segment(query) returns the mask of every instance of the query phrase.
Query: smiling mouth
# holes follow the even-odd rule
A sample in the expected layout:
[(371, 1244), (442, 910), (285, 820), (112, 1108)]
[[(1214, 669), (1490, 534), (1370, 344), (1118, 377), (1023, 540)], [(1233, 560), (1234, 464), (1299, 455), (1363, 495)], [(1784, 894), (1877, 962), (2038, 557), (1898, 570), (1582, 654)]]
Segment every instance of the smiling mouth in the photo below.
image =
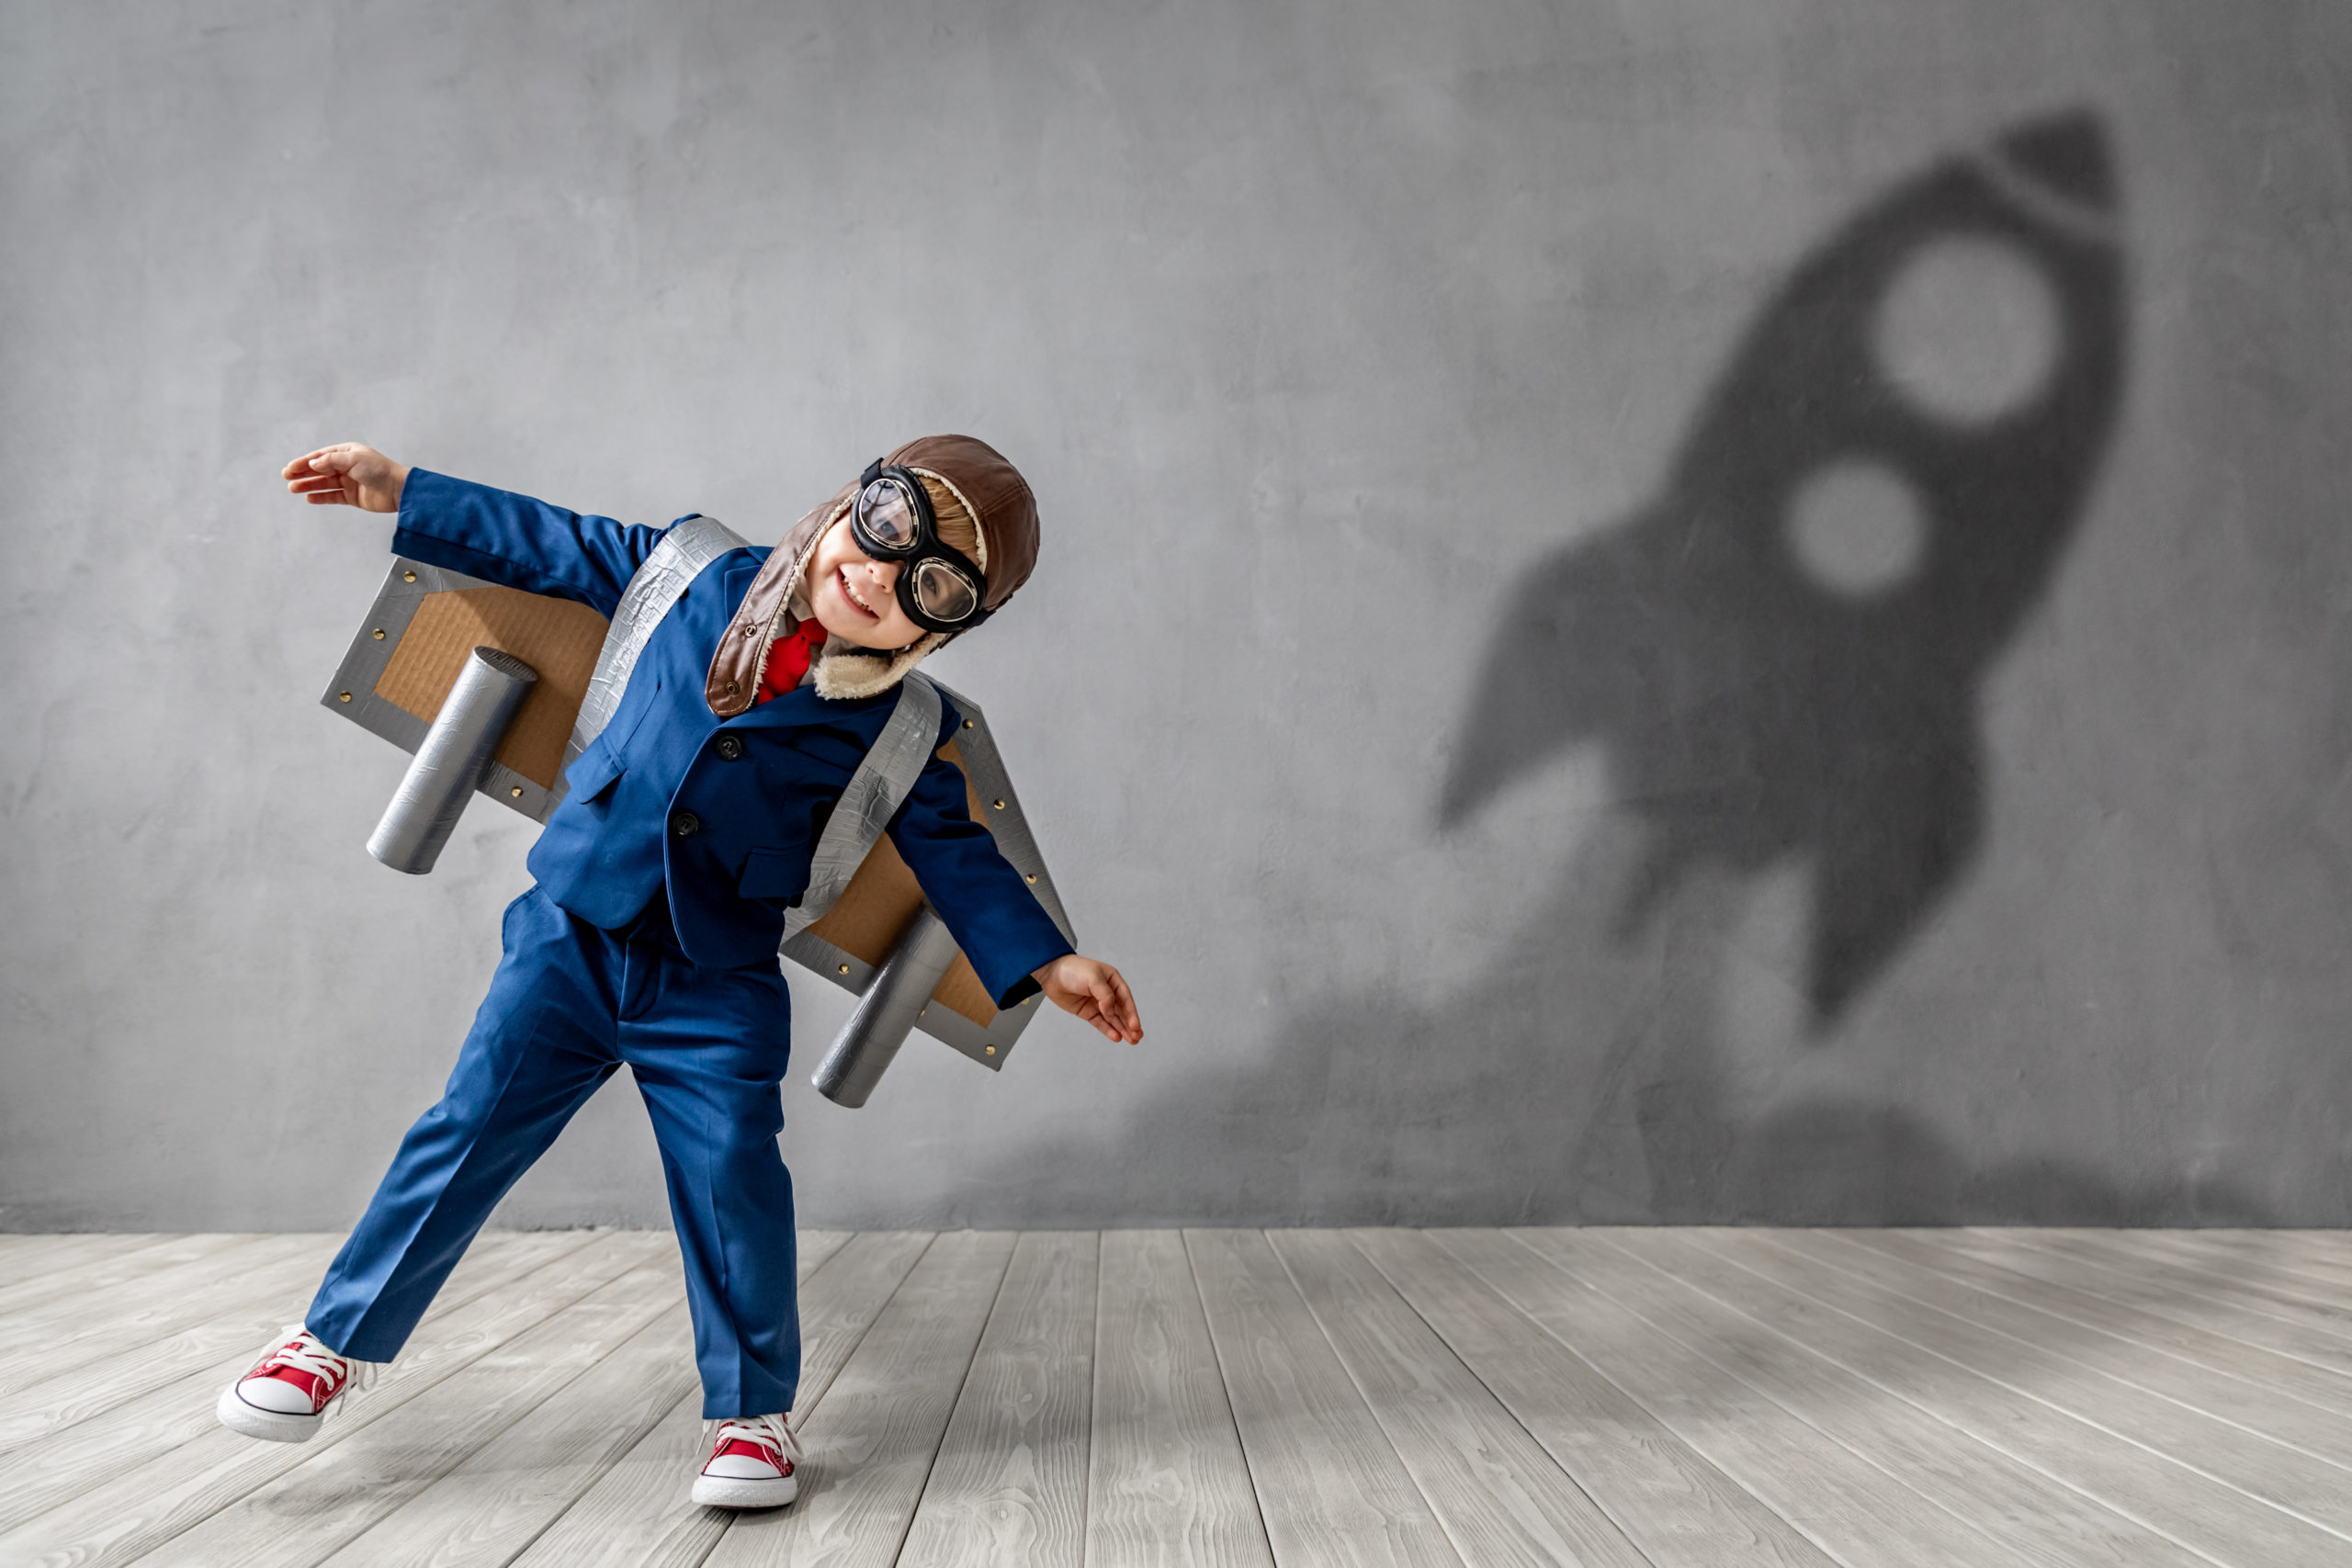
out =
[(867, 616), (877, 620), (881, 618), (880, 613), (861, 598), (852, 585), (844, 568), (837, 568), (837, 577), (841, 590), (849, 602)]

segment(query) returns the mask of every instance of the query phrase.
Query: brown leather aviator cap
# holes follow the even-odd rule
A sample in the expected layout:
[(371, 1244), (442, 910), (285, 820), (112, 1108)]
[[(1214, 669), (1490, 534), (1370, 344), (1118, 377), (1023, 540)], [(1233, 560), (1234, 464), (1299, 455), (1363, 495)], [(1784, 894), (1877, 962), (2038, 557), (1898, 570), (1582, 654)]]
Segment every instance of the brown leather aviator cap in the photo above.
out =
[[(988, 584), (983, 604), (991, 611), (1001, 608), (1030, 576), (1038, 554), (1039, 530), (1034, 494), (1019, 471), (995, 449), (970, 435), (948, 434), (918, 438), (889, 452), (882, 461), (934, 478), (963, 497), (974, 514), (980, 536), (979, 564)], [(858, 490), (854, 479), (797, 522), (763, 563), (714, 654), (707, 682), (707, 700), (713, 714), (725, 719), (745, 711), (755, 698), (767, 652), (773, 640), (796, 629), (789, 601), (817, 542), (848, 510)], [(873, 674), (857, 683), (851, 695), (887, 689), (955, 634), (930, 633), (902, 651), (879, 650), (858, 663), (873, 665)]]

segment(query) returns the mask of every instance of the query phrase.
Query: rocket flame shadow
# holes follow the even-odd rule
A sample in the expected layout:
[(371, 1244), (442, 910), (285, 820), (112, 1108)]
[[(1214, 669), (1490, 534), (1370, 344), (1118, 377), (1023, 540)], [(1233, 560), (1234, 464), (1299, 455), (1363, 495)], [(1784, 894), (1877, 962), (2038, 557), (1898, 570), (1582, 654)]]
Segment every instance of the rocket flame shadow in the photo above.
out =
[[(2113, 234), (2114, 176), (2104, 130), (2087, 113), (2022, 126), (1983, 152), (1941, 162), (1862, 211), (1804, 261), (1761, 312), (1676, 456), (1661, 495), (1626, 523), (1536, 562), (1492, 648), (1440, 801), (1440, 824), (1453, 827), (1551, 754), (1587, 740), (1605, 747), (1624, 809), (1649, 828), (1649, 852), (1619, 915), (1624, 937), (1692, 872), (1713, 865), (1744, 876), (1804, 855), (1816, 877), (1806, 987), (1815, 1032), (1833, 1024), (1919, 931), (1980, 844), (1984, 813), (1978, 693), (1988, 668), (2044, 589), (2078, 521), (2116, 418), (2124, 370), (2123, 262)], [(2011, 274), (2045, 288), (2051, 333), (2045, 369), (1998, 408), (1938, 406), (1886, 360), (1885, 315), (1892, 293), (1931, 252), (1957, 243), (2011, 260)], [(1858, 493), (1911, 516), (1860, 520), (1917, 530), (1909, 569), (1860, 588), (1823, 578), (1792, 534), (1823, 475), (1871, 475)]]

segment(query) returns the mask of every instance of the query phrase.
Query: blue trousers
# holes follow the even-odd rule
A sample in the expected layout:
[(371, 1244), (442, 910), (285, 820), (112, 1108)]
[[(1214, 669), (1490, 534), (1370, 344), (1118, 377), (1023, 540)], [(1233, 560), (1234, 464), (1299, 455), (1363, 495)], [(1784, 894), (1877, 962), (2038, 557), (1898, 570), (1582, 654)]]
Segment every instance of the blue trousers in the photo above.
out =
[(628, 932), (605, 931), (569, 914), (534, 886), (506, 909), (502, 959), (439, 1102), (412, 1126), (362, 1219), (331, 1266), (304, 1322), (330, 1349), (364, 1360), (390, 1360), (492, 1210), (602, 1082), (627, 1062), (646, 1102), (660, 1149), (686, 1276), (706, 1418), (750, 1416), (790, 1410), (800, 1369), (793, 1190), (775, 1142), (784, 1123), (779, 1086), (789, 1055), (789, 991), (775, 964), (719, 970), (691, 964), (671, 935), (662, 897)]

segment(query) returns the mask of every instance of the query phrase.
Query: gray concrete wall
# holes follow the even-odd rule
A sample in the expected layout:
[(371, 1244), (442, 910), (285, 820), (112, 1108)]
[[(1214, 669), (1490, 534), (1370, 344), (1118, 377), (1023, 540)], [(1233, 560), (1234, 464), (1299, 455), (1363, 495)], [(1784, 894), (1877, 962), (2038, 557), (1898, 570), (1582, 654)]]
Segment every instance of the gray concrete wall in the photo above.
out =
[[(478, 806), (430, 878), (392, 874), (360, 848), (403, 760), (314, 703), (383, 569), (383, 521), (289, 502), (277, 466), (329, 439), (638, 521), (698, 509), (773, 535), (885, 445), (934, 428), (980, 433), (1024, 466), (1043, 499), (1048, 553), (1016, 608), (941, 663), (989, 705), (1087, 947), (1125, 967), (1151, 1024), (1139, 1050), (1046, 1018), (996, 1078), (919, 1039), (863, 1111), (823, 1103), (804, 1080), (844, 1000), (805, 985), (785, 1145), (815, 1224), (1799, 1219), (2351, 1222), (2352, 785), (2345, 503), (2352, 390), (2351, 11), (2325, 3), (1781, 0), (1600, 5), (831, 6), (14, 5), (0, 15), (6, 368), (1, 420), (0, 1225), (340, 1227), (440, 1083), (488, 976), (531, 829)], [(650, 1135), (626, 1079), (608, 1086), (505, 1207), (511, 1224), (664, 1219)], [(1946, 161), (2066, 114), (1985, 172)]]

